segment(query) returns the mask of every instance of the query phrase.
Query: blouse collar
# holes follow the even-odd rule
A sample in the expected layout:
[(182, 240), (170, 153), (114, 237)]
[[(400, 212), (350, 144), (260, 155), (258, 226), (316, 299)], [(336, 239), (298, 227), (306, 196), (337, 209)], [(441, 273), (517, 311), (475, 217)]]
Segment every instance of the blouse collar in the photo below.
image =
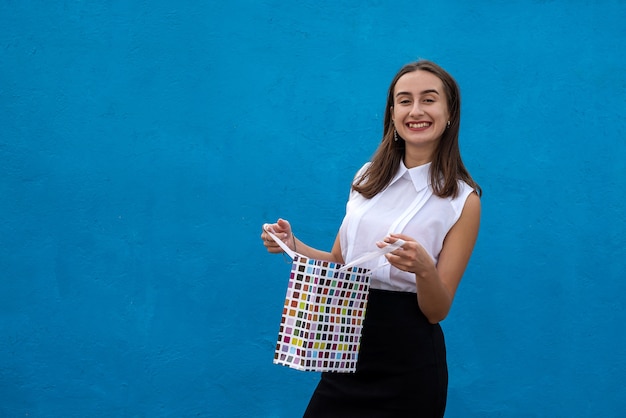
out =
[(404, 177), (411, 180), (414, 186), (416, 191), (420, 191), (426, 187), (430, 184), (430, 170), (431, 162), (415, 167), (411, 168), (407, 168), (401, 159), (398, 170), (396, 174), (390, 183), (390, 185), (394, 183), (399, 179)]

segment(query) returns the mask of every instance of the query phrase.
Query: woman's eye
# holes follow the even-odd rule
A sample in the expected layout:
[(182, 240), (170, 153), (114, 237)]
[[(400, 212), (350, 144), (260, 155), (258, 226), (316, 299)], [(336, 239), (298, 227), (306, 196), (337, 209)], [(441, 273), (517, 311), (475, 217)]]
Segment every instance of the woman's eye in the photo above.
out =
[(431, 98), (427, 98), (423, 100), (426, 103), (434, 103), (435, 101), (435, 100)]

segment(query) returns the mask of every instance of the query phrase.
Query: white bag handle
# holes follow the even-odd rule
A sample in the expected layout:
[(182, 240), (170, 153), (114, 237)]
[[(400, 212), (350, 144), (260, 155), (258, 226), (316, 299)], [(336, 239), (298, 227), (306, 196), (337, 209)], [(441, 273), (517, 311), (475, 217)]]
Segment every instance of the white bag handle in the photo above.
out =
[[(347, 270), (359, 264), (381, 256), (394, 251), (406, 244), (404, 240), (398, 239), (397, 241), (382, 248), (378, 248), (377, 250), (367, 253), (347, 264), (346, 264), (337, 270), (338, 272)], [(304, 256), (292, 250), (281, 240), (269, 230), (269, 225), (265, 224), (263, 228), (288, 256), (293, 259), (297, 255)]]
[(296, 255), (302, 255), (292, 250), (280, 239), (269, 230), (269, 225), (264, 223), (263, 228), (270, 236), (281, 248), (291, 259), (295, 258)]
[(349, 269), (352, 267), (394, 251), (401, 247), (406, 243), (404, 240), (399, 239), (391, 244), (386, 245), (386, 246), (365, 254), (340, 268), (336, 271), (344, 271)]

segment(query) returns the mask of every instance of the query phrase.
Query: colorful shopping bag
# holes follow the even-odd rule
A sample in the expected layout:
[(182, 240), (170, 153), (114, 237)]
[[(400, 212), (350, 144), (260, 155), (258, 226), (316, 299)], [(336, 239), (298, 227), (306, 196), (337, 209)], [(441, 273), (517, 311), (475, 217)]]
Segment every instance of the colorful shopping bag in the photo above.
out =
[(369, 253), (346, 265), (308, 258), (291, 250), (271, 232), (267, 231), (270, 235), (293, 260), (283, 309), (273, 363), (304, 371), (331, 372), (355, 372), (360, 346), (362, 326), (366, 311), (372, 271), (356, 265), (395, 250), (405, 244), (401, 239), (379, 250)]

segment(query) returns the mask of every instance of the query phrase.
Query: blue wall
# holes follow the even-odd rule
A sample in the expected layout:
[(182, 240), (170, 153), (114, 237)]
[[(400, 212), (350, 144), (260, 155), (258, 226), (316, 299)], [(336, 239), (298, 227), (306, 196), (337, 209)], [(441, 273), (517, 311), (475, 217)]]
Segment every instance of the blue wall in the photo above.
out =
[(621, 1), (514, 1), (501, 6), (492, 2), (275, 1), (183, 2), (151, 1), (2, 1), (0, 8), (0, 417), (131, 416), (299, 417), (318, 377), (272, 365), (273, 351), (289, 267), (280, 256), (267, 256), (258, 238), (261, 224), (281, 216), (290, 220), (301, 239), (329, 249), (341, 219), (351, 177), (379, 142), (386, 87), (399, 66), (420, 57), (436, 60), (456, 76), (463, 90), (462, 148), (466, 164), (483, 187), (483, 223), (477, 247), (448, 320), (444, 322), (450, 362), (449, 417), (608, 417), (621, 415), (626, 407), (625, 273), (626, 109), (626, 4)]

